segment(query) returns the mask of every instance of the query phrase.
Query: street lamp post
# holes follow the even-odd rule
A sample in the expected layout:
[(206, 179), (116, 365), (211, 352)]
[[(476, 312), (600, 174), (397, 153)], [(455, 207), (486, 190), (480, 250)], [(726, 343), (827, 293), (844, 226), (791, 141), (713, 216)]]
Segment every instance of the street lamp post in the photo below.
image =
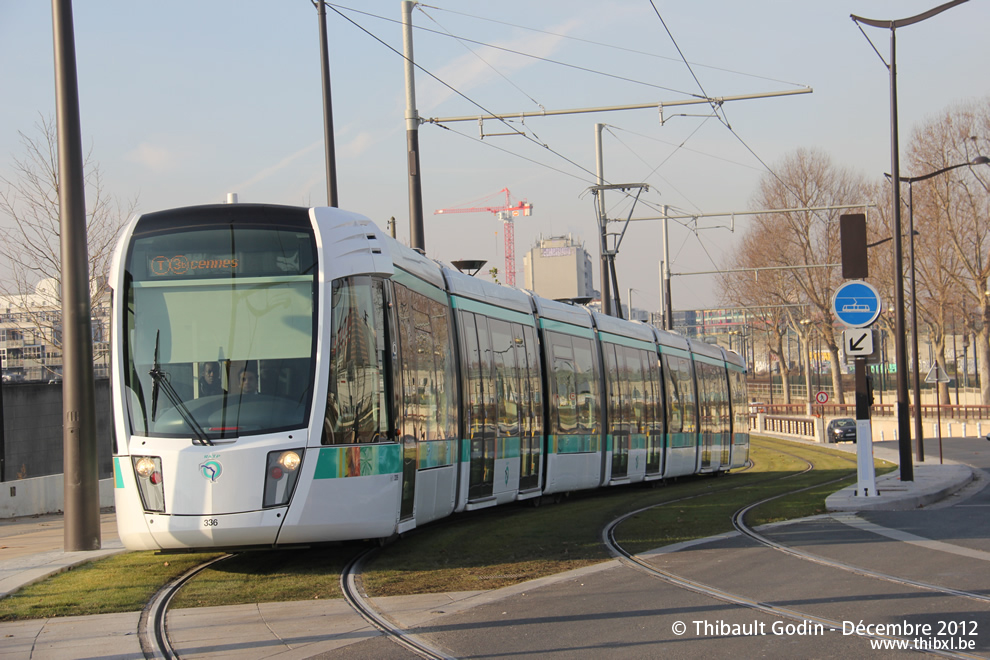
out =
[(915, 254), (914, 245), (913, 198), (913, 183), (926, 180), (958, 168), (983, 164), (990, 164), (990, 158), (983, 156), (978, 156), (971, 161), (949, 166), (927, 174), (915, 177), (901, 177), (900, 181), (908, 183), (909, 187), (908, 207), (909, 211), (909, 266), (911, 278), (911, 299), (912, 303), (911, 322), (913, 374), (912, 383), (914, 406), (914, 424), (917, 441), (916, 446), (916, 457), (919, 462), (924, 462), (924, 451), (923, 444), (924, 440), (920, 391), (920, 367), (918, 345), (917, 308)]
[(897, 366), (897, 409), (900, 476), (902, 481), (914, 481), (913, 466), (911, 456), (910, 423), (907, 405), (907, 374), (905, 368), (907, 363), (904, 336), (904, 284), (903, 280), (902, 229), (899, 198), (900, 187), (896, 71), (896, 28), (909, 26), (932, 17), (968, 0), (954, 0), (913, 17), (897, 20), (876, 20), (850, 15), (856, 23), (890, 30), (890, 62), (887, 66), (889, 73), (891, 105), (890, 109), (891, 123), (891, 168), (892, 180), (894, 287), (895, 319), (895, 359)]
[(811, 383), (811, 328), (810, 330), (811, 319), (801, 319), (799, 322), (800, 325), (805, 326), (805, 332), (806, 336), (805, 341), (805, 380), (807, 395), (807, 400), (809, 404), (814, 401), (814, 396), (812, 392)]

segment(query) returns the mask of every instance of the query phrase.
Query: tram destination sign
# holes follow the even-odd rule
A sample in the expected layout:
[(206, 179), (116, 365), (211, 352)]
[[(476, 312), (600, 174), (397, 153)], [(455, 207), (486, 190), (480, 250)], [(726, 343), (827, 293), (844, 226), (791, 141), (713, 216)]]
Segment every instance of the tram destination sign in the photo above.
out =
[(881, 309), (880, 296), (875, 287), (863, 281), (847, 281), (835, 291), (832, 301), (834, 315), (847, 327), (858, 328), (871, 325), (879, 316)]

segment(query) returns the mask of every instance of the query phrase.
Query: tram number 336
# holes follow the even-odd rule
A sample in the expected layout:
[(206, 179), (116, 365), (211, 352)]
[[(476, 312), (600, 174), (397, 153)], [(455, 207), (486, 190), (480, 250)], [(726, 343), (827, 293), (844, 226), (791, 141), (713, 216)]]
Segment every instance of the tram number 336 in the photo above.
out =
[(204, 518), (203, 521), (203, 527), (215, 527), (219, 526), (219, 520), (216, 518)]

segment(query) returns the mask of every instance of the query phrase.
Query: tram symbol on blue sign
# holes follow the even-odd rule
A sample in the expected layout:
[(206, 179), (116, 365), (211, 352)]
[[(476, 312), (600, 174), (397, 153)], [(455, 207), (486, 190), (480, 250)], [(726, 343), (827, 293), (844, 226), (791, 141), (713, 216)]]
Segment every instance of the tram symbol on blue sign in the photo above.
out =
[(880, 297), (878, 291), (870, 284), (860, 281), (849, 281), (840, 286), (833, 296), (833, 310), (837, 318), (845, 325), (851, 327), (864, 327), (873, 323), (878, 317), (881, 310)]

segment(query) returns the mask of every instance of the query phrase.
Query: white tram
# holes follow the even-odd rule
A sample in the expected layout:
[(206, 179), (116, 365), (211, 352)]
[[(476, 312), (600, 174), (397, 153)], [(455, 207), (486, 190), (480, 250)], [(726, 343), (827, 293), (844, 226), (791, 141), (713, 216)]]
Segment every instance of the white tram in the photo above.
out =
[(748, 460), (748, 419), (743, 360), (717, 347), (479, 280), (436, 263), (390, 239), (365, 217), (336, 209), (236, 204), (183, 208), (141, 215), (129, 222), (116, 251), (113, 270), (113, 391), (116, 434), (114, 464), (118, 534), (127, 548), (163, 550), (297, 545), (339, 540), (387, 537), (457, 512), (560, 493), (738, 468)]

